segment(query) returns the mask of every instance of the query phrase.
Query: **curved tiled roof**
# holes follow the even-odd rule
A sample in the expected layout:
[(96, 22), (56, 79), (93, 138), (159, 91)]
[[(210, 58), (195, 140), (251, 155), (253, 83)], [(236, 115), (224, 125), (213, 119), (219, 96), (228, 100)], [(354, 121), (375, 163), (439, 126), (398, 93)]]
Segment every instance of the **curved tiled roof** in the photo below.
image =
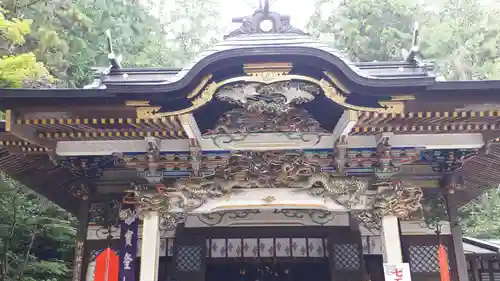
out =
[(342, 54), (335, 49), (320, 41), (307, 35), (286, 34), (264, 33), (258, 33), (256, 34), (244, 34), (229, 38), (215, 44), (195, 57), (192, 62), (182, 69), (171, 81), (172, 82), (179, 80), (184, 76), (199, 62), (211, 55), (229, 50), (242, 49), (240, 50), (249, 49), (258, 50), (264, 47), (281, 47), (285, 48), (290, 47), (304, 47), (318, 50), (326, 52), (337, 58), (348, 66), (353, 68), (354, 71), (358, 72), (357, 67)]
[[(197, 77), (200, 72), (210, 65), (226, 59), (237, 58), (244, 62), (245, 58), (277, 56), (298, 56), (315, 58), (323, 60), (333, 68), (337, 69), (354, 82), (361, 85), (377, 87), (426, 86), (434, 84), (434, 77), (430, 73), (427, 67), (408, 62), (371, 62), (357, 63), (351, 61), (338, 51), (327, 44), (307, 35), (280, 33), (257, 33), (255, 34), (244, 34), (232, 37), (215, 44), (195, 57), (187, 66), (175, 73), (170, 69), (159, 70), (146, 69), (142, 70), (134, 69), (120, 69), (112, 70), (108, 75), (103, 77), (102, 82), (108, 90), (142, 91), (147, 88), (147, 92), (156, 91), (171, 91), (181, 89)], [(125, 72), (127, 78), (122, 78)]]

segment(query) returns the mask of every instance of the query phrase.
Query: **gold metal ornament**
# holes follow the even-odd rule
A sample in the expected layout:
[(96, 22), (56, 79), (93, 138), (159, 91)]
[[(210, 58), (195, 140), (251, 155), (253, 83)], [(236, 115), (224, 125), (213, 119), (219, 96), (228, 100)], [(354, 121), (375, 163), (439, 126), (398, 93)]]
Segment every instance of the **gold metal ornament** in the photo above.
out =
[[(312, 83), (318, 85), (324, 93), (327, 98), (345, 108), (357, 111), (362, 111), (384, 113), (401, 113), (404, 109), (403, 105), (404, 101), (392, 101), (388, 104), (379, 103), (384, 107), (377, 108), (360, 106), (349, 104), (346, 97), (337, 90), (336, 87), (346, 90), (344, 86), (340, 84), (337, 85), (338, 81), (331, 73), (324, 71), (325, 77), (320, 80), (303, 75), (289, 74), (292, 68), (291, 63), (277, 63), (273, 64), (249, 64), (242, 67), (247, 75), (230, 78), (217, 82), (208, 83), (212, 76), (210, 75), (204, 78), (192, 93), (188, 94), (188, 98), (193, 98), (191, 106), (180, 110), (168, 112), (160, 112), (161, 107), (150, 106), (146, 107), (136, 107), (137, 118), (148, 119), (160, 118), (169, 116), (185, 114), (197, 109), (211, 101), (219, 89), (224, 86), (236, 83), (257, 83), (267, 85), (279, 82), (294, 81), (302, 81)], [(197, 93), (201, 91), (201, 95)]]

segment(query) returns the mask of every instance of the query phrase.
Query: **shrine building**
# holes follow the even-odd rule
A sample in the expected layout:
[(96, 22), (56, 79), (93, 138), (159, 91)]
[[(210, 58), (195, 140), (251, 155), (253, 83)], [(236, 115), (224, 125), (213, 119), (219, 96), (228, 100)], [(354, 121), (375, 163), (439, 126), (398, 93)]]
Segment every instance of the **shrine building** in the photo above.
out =
[[(500, 81), (437, 81), (431, 63), (423, 61), (416, 44), (401, 61), (357, 63), (349, 60), (328, 45), (291, 26), (289, 17), (270, 11), (267, 4), (251, 16), (240, 19), (241, 27), (201, 54), (182, 69), (121, 67), (110, 45), (110, 67), (99, 73), (95, 83), (84, 89), (0, 89), (0, 108), (6, 117), (0, 128), (0, 170), (77, 216), (79, 221), (72, 281), (235, 281), (305, 281), (383, 281), (384, 265), (408, 264), (412, 280), (477, 280), (481, 274), (474, 259), (466, 259), (457, 215), (459, 208), (500, 183)], [(109, 268), (103, 271), (103, 252)]]

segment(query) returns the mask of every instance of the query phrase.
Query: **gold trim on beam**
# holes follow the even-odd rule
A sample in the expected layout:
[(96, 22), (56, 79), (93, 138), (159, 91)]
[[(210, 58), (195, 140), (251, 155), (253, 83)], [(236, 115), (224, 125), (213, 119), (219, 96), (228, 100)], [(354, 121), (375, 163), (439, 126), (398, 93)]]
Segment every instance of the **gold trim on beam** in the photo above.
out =
[(293, 67), (293, 63), (256, 63), (252, 64), (245, 64), (243, 65), (243, 69), (246, 74), (250, 76), (258, 76), (263, 73), (274, 73), (280, 75), (284, 75), (289, 74)]
[(193, 100), (192, 101), (192, 106), (184, 109), (170, 112), (158, 113), (161, 107), (140, 107), (136, 108), (137, 118), (144, 119), (150, 119), (167, 117), (180, 115), (188, 113), (206, 104), (212, 100), (217, 90), (222, 84), (213, 82), (206, 86), (202, 93)]
[(400, 101), (415, 100), (416, 98), (415, 96), (411, 95), (403, 95), (399, 96), (391, 96), (391, 101)]
[(0, 142), (0, 146), (13, 147), (29, 146), (30, 144), (29, 142), (25, 141), (6, 140), (5, 140), (1, 140)]
[(350, 92), (345, 85), (338, 80), (332, 73), (325, 71), (324, 73), (331, 81), (334, 84), (343, 92), (347, 94), (350, 94)]
[(212, 75), (210, 74), (206, 76), (205, 76), (192, 92), (186, 97), (191, 98), (193, 98), (198, 95), (207, 84), (208, 82), (212, 77)]
[(177, 124), (180, 126), (178, 119), (174, 116), (170, 116), (167, 118), (158, 118), (154, 120), (146, 121), (139, 118), (63, 118), (57, 119), (53, 118), (31, 119), (19, 119), (15, 120), (15, 125), (81, 125), (103, 125), (124, 124), (133, 125), (148, 124), (152, 121), (153, 122), (161, 122), (165, 123), (169, 122), (175, 125)]
[(395, 101), (391, 100), (389, 101), (380, 101), (378, 102), (381, 106), (386, 108), (393, 113), (402, 114), (404, 114), (404, 110), (405, 106), (404, 105), (404, 101)]
[(87, 131), (65, 132), (42, 132), (38, 133), (38, 137), (46, 139), (75, 138), (94, 138), (111, 137), (115, 138), (146, 137), (165, 137), (174, 138), (178, 139), (187, 138), (187, 136), (183, 130), (171, 130), (167, 131), (97, 131), (99, 132), (93, 131), (91, 132)]
[[(6, 115), (6, 131), (10, 132), (13, 135), (22, 140), (30, 143), (35, 146), (44, 147), (48, 149), (56, 149), (56, 142), (47, 140), (40, 139), (37, 137), (37, 133), (35, 128), (30, 126), (22, 126), (19, 121), (21, 120), (15, 120), (14, 115), (11, 110), (7, 110)], [(29, 125), (29, 120), (27, 122)]]
[[(393, 112), (383, 113), (386, 117), (391, 118), (401, 118), (405, 119), (422, 118), (426, 119), (429, 118), (454, 118), (453, 122), (457, 122), (456, 118), (473, 118), (496, 117), (500, 117), (500, 111), (493, 110), (491, 111), (453, 111), (449, 112), (431, 111), (409, 112)], [(368, 116), (372, 115), (375, 116), (381, 116), (376, 112), (363, 112), (362, 116)], [(380, 101), (379, 103), (390, 103), (394, 102), (390, 100), (388, 101)], [(445, 119), (440, 119), (441, 122), (446, 121)]]
[(22, 152), (29, 153), (37, 153), (35, 152), (41, 153), (45, 153), (49, 151), (49, 149), (44, 147), (22, 147), (21, 150)]
[(259, 67), (246, 65), (249, 75), (230, 78), (217, 82), (212, 82), (205, 86), (201, 94), (191, 101), (191, 106), (180, 110), (169, 112), (159, 112), (162, 108), (157, 106), (145, 107), (136, 107), (137, 118), (144, 119), (159, 118), (185, 114), (197, 109), (211, 101), (219, 88), (225, 85), (238, 82), (269, 84), (293, 80), (306, 81), (318, 85), (323, 91), (326, 97), (343, 107), (347, 109), (351, 109), (357, 111), (361, 111), (383, 113), (402, 113), (402, 104), (392, 104), (388, 106), (380, 108), (376, 108), (353, 105), (346, 102), (346, 97), (339, 93), (333, 84), (324, 78), (320, 80), (303, 75), (287, 74), (287, 71), (282, 68), (276, 68), (270, 71), (261, 71)]
[[(353, 105), (346, 102), (347, 98), (338, 92), (334, 85), (329, 82), (325, 79), (321, 79), (320, 81), (316, 82), (322, 89), (326, 97), (345, 108), (357, 111), (373, 112), (382, 113), (401, 113), (402, 108), (401, 106), (397, 107), (393, 106), (386, 106), (382, 108), (375, 108)], [(314, 80), (316, 79), (310, 78)]]
[(362, 125), (354, 127), (351, 131), (351, 133), (375, 133), (390, 132), (399, 133), (420, 132), (439, 133), (448, 132), (452, 133), (453, 132), (485, 132), (485, 131), (489, 132), (493, 130), (500, 130), (500, 126), (494, 125), (484, 126), (480, 124), (467, 125), (465, 124), (450, 124), (438, 125), (433, 124), (431, 125), (414, 125), (410, 126), (406, 125), (387, 125), (379, 127), (372, 125)]
[(149, 101), (139, 100), (127, 100), (129, 101), (125, 101), (125, 105), (128, 106), (134, 107), (145, 106), (149, 106), (150, 102)]
[(12, 114), (12, 112), (9, 108), (5, 113), (5, 130), (6, 132), (10, 132), (11, 130)]

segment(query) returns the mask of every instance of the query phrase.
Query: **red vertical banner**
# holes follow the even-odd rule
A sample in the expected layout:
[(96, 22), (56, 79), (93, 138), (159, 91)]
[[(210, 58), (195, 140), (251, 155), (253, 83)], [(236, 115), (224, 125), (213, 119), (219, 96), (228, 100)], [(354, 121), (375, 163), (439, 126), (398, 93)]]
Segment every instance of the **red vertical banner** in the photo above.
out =
[(108, 248), (101, 253), (96, 257), (96, 263), (94, 277), (94, 281), (118, 281), (119, 265), (119, 257), (114, 251)]
[(447, 252), (443, 244), (442, 239), (440, 236), (439, 243), (440, 241), (438, 248), (438, 260), (440, 268), (441, 281), (450, 281), (449, 261)]

